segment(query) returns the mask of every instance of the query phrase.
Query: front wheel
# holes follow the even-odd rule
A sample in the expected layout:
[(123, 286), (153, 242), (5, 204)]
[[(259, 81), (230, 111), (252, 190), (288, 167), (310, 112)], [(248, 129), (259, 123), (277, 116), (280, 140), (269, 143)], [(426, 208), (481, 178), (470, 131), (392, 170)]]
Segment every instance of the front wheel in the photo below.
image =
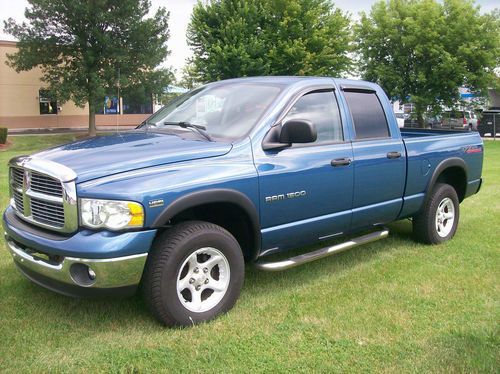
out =
[(434, 187), (421, 212), (413, 218), (413, 231), (417, 240), (429, 244), (437, 244), (450, 239), (455, 235), (459, 220), (459, 203), (457, 194), (454, 188), (448, 184), (438, 183)]
[(187, 326), (212, 319), (232, 308), (240, 294), (244, 277), (244, 262), (241, 249), (235, 238), (228, 232), (220, 226), (205, 222), (192, 221), (179, 224), (161, 234), (155, 241), (147, 261), (143, 277), (142, 289), (144, 300), (155, 317), (161, 322), (169, 326)]

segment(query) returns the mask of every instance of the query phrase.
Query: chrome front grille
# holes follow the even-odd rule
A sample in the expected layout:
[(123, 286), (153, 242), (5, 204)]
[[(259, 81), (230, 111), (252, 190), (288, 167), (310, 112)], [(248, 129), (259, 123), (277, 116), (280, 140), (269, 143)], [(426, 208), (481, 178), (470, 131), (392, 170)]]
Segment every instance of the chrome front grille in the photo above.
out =
[(76, 176), (70, 169), (50, 161), (35, 159), (25, 156), (21, 156), (10, 161), (10, 180), (11, 204), (18, 216), (31, 223), (52, 230), (64, 232), (72, 232), (76, 230), (78, 224), (75, 180)]
[(22, 192), (17, 191), (13, 191), (13, 197), (15, 205), (15, 209), (20, 212), (24, 212), (24, 205)]
[(62, 187), (61, 182), (55, 179), (36, 172), (31, 172), (30, 185), (31, 190), (36, 192), (43, 193), (48, 195), (62, 197)]
[(60, 227), (60, 228), (64, 227), (65, 221), (64, 212), (64, 208), (62, 203), (56, 203), (46, 202), (42, 200), (34, 198), (30, 198), (31, 207), (31, 211), (33, 219), (38, 222), (53, 226)]
[(11, 168), (11, 173), (12, 183), (13, 183), (18, 186), (22, 187), (23, 186), (24, 176), (24, 171), (21, 169), (15, 168)]

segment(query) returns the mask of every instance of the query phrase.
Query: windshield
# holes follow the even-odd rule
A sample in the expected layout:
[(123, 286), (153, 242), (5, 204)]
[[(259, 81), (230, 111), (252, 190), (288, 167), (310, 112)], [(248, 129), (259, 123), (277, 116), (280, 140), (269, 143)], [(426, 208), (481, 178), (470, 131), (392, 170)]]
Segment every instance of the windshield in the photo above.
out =
[(217, 85), (203, 87), (191, 91), (171, 102), (157, 112), (147, 120), (147, 124), (155, 128), (172, 130), (172, 124), (178, 123), (185, 126), (179, 129), (183, 131), (193, 131), (188, 127), (184, 124), (194, 125), (204, 129), (212, 137), (236, 139), (243, 137), (250, 131), (257, 121), (281, 91), (281, 86), (275, 84), (237, 83), (226, 83)]

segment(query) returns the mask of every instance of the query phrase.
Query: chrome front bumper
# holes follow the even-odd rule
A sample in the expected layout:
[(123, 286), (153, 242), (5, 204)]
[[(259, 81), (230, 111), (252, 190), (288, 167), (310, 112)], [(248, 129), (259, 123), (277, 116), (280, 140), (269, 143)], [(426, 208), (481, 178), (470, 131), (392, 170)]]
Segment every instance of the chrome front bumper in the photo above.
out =
[(23, 247), (6, 235), (5, 238), (8, 250), (23, 274), (36, 283), (64, 294), (73, 295), (73, 292), (58, 291), (57, 287), (46, 285), (45, 283), (53, 284), (55, 282), (45, 282), (39, 279), (51, 280), (60, 284), (79, 288), (94, 289), (106, 289), (121, 288), (129, 286), (137, 286), (141, 279), (146, 259), (147, 253), (107, 259), (90, 259), (58, 256), (54, 259), (42, 257), (35, 251)]

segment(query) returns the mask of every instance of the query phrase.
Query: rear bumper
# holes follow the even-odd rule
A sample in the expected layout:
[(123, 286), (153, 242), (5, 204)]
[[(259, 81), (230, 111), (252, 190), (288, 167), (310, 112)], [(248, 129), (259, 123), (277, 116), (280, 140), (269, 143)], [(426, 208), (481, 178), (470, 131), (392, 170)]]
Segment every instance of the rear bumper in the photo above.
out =
[(471, 196), (479, 192), (480, 189), (483, 182), (483, 179), (481, 178), (474, 180), (468, 182), (467, 185), (464, 198), (470, 197)]
[(479, 192), (482, 186), (483, 180), (484, 179), (480, 178), (479, 185), (477, 189), (476, 193), (480, 193)]

